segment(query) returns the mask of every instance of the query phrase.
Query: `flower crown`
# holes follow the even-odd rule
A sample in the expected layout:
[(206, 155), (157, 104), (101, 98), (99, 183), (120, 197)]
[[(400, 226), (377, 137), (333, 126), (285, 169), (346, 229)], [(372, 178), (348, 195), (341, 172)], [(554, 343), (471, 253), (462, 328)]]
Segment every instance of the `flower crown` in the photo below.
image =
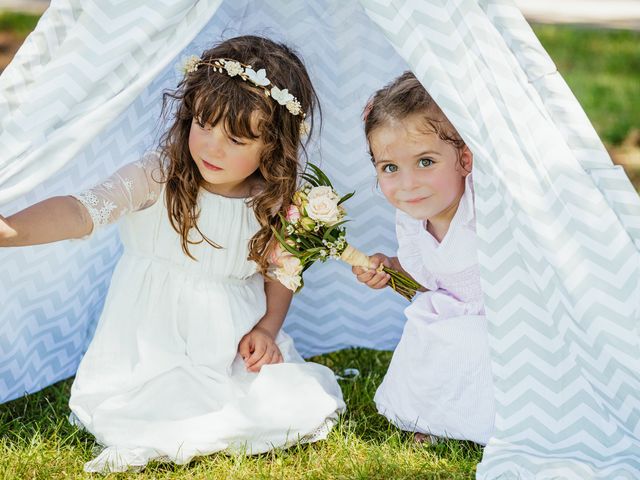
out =
[(225, 73), (231, 77), (239, 76), (243, 81), (248, 81), (260, 88), (280, 105), (285, 106), (290, 113), (295, 116), (301, 115), (302, 119), (301, 126), (302, 133), (306, 133), (307, 126), (304, 120), (306, 115), (303, 111), (300, 103), (297, 98), (288, 92), (288, 89), (280, 89), (271, 83), (271, 81), (267, 78), (265, 69), (254, 70), (251, 65), (247, 65), (232, 59), (224, 58), (218, 58), (208, 61), (204, 61), (199, 57), (194, 55), (187, 58), (184, 63), (182, 70), (185, 75), (197, 71), (199, 67), (203, 65), (211, 67), (216, 71), (220, 73)]

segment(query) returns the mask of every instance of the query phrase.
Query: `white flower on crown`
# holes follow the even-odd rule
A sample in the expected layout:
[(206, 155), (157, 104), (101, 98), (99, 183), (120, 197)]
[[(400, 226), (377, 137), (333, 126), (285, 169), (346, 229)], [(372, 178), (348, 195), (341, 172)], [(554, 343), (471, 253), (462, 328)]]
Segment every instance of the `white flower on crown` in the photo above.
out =
[(291, 94), (290, 94), (286, 88), (281, 90), (277, 87), (273, 86), (271, 90), (271, 96), (281, 105), (286, 105), (290, 102), (294, 100), (295, 97)]
[(286, 103), (286, 107), (291, 114), (295, 115), (299, 115), (302, 111), (301, 105), (299, 101), (295, 98)]
[(225, 61), (224, 63), (224, 67), (228, 75), (231, 77), (241, 74), (244, 72), (244, 68), (239, 62), (235, 61)]
[(256, 73), (252, 68), (248, 67), (245, 69), (245, 73), (249, 81), (251, 81), (254, 85), (259, 86), (265, 86), (270, 84), (270, 80), (266, 77), (266, 73), (265, 69), (259, 69)]
[(308, 124), (303, 119), (300, 124), (300, 134), (301, 136), (305, 136), (309, 134), (310, 133), (310, 129)]
[(186, 75), (188, 73), (192, 73), (196, 71), (197, 71), (198, 67), (199, 64), (201, 59), (197, 56), (193, 55), (188, 57), (184, 60), (182, 68), (182, 72)]
[[(267, 78), (265, 69), (254, 70), (251, 65), (246, 65), (239, 62), (239, 61), (222, 58), (215, 59), (208, 61), (204, 61), (199, 57), (194, 55), (187, 58), (183, 63), (182, 70), (184, 75), (197, 71), (199, 67), (203, 65), (212, 67), (214, 71), (221, 73), (225, 72), (231, 77), (239, 76), (243, 81), (249, 81), (256, 86), (262, 88), (266, 95), (271, 97), (281, 105), (286, 107), (289, 112), (293, 115), (302, 115), (304, 121), (305, 114), (303, 112), (300, 102), (286, 89), (281, 89), (271, 84), (271, 81)], [(301, 126), (303, 135), (306, 131), (306, 126)], [(266, 87), (272, 85), (270, 89)]]

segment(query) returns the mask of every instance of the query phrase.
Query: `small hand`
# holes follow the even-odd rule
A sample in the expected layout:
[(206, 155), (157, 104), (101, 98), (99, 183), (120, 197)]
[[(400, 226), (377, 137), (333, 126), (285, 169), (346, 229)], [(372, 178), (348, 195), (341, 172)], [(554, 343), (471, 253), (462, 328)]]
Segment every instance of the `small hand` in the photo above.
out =
[(252, 372), (259, 372), (262, 366), (268, 364), (282, 363), (283, 359), (282, 355), (275, 341), (275, 338), (266, 330), (256, 325), (252, 330), (243, 337), (239, 343), (238, 352), (244, 360), (246, 369)]
[(384, 288), (390, 279), (390, 275), (382, 271), (381, 266), (391, 267), (391, 262), (389, 258), (383, 254), (377, 253), (369, 257), (371, 264), (371, 268), (356, 267), (352, 267), (352, 271), (357, 277), (358, 281), (364, 283), (371, 288), (376, 289)]
[[(6, 246), (2, 243), (3, 239), (8, 241), (11, 237), (15, 235), (15, 230), (9, 226), (8, 222), (7, 222), (6, 218), (0, 215), (0, 246)], [(8, 242), (7, 245), (8, 247)]]

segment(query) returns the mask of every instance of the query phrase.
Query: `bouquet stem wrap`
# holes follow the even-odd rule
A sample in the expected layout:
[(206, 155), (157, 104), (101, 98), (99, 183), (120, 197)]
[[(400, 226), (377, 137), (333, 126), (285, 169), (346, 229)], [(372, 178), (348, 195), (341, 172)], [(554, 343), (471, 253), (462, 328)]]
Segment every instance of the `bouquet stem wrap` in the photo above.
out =
[(372, 266), (368, 256), (359, 250), (355, 248), (348, 244), (340, 256), (340, 259), (353, 267), (371, 268)]
[[(411, 300), (416, 293), (422, 286), (409, 277), (393, 269), (386, 267), (382, 263), (375, 269), (379, 272), (382, 271), (390, 275), (389, 286), (408, 300)], [(348, 244), (340, 256), (340, 259), (353, 267), (373, 268), (368, 256), (359, 250)]]

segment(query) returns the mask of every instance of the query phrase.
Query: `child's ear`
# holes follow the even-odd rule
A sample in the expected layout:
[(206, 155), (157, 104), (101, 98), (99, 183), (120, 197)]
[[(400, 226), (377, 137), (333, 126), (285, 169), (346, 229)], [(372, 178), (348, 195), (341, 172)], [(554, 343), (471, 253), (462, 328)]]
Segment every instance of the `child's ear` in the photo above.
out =
[(464, 170), (465, 176), (470, 173), (471, 173), (473, 164), (473, 154), (466, 145), (462, 147), (460, 155), (460, 163)]

